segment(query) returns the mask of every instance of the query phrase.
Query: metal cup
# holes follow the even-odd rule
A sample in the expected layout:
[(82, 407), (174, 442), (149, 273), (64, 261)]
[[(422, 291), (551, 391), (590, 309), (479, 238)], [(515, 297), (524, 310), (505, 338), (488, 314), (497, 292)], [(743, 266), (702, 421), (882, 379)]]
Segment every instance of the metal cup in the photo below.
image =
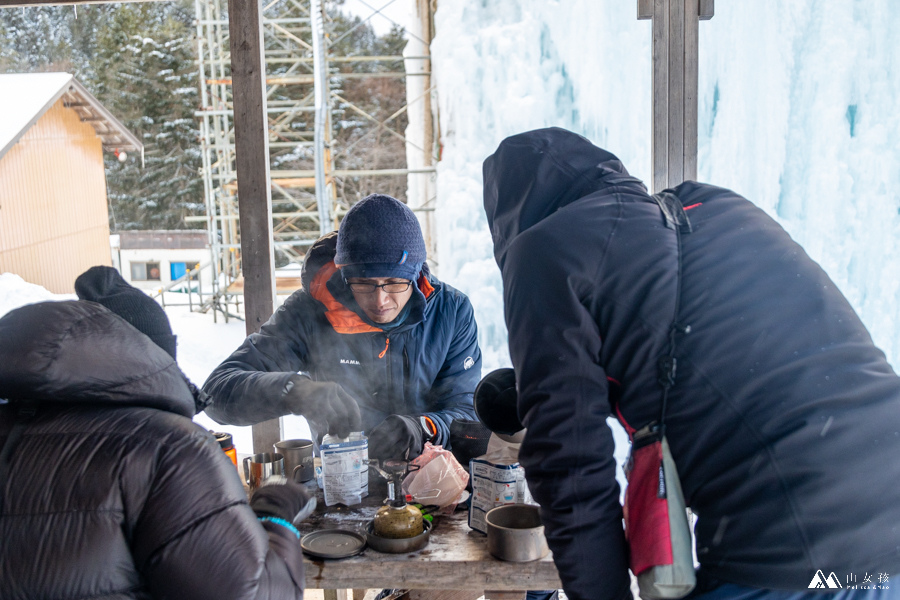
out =
[(490, 554), (501, 560), (516, 562), (525, 562), (540, 559), (550, 553), (544, 534), (544, 528), (541, 523), (538, 507), (524, 504), (500, 505), (488, 511), (485, 517), (487, 528), (487, 544)]
[(265, 480), (274, 475), (284, 475), (284, 458), (281, 454), (275, 453), (257, 453), (243, 459), (243, 463), (245, 480), (252, 492), (259, 488)]
[(313, 441), (304, 439), (293, 439), (279, 441), (274, 444), (274, 451), (284, 456), (284, 463), (285, 471), (292, 480), (302, 483), (312, 480), (315, 475), (313, 453)]

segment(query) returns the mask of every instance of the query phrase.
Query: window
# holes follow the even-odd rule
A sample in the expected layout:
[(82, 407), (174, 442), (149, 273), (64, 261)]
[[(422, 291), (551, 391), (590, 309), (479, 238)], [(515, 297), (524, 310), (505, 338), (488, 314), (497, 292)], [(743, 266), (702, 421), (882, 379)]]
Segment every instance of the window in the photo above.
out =
[(157, 262), (131, 262), (131, 277), (132, 281), (160, 281), (160, 264)]

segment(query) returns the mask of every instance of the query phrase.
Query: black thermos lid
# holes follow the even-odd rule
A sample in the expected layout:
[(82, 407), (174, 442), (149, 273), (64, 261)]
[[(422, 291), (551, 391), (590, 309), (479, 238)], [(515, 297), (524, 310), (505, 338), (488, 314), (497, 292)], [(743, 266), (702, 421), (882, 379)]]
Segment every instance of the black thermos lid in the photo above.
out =
[(233, 442), (232, 435), (227, 433), (219, 432), (212, 432), (218, 442), (221, 448), (226, 450), (233, 447)]

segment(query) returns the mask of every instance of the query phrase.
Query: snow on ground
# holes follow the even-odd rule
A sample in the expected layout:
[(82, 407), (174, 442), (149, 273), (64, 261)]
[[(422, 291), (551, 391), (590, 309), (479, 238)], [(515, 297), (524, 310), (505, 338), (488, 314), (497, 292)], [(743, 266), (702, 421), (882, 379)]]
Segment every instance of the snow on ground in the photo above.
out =
[[(232, 319), (226, 324), (220, 314), (216, 324), (211, 314), (192, 313), (187, 306), (173, 306), (178, 296), (169, 293), (165, 309), (178, 342), (177, 351), (178, 363), (186, 375), (198, 385), (202, 385), (211, 371), (242, 343), (245, 337), (245, 322)], [(0, 273), (0, 317), (16, 308), (36, 302), (70, 300), (78, 299), (75, 294), (54, 294), (40, 286), (26, 282), (20, 276), (10, 273)], [(251, 428), (220, 425), (208, 417), (204, 412), (194, 418), (195, 422), (207, 429), (232, 433), (238, 453), (252, 453)], [(308, 438), (309, 432), (305, 419), (298, 417), (288, 417), (283, 420), (284, 438)]]

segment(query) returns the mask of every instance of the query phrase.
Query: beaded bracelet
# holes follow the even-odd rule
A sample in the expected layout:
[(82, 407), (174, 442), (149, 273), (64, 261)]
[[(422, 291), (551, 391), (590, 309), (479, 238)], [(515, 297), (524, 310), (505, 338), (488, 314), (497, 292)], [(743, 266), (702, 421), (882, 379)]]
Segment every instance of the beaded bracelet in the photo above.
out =
[(298, 540), (301, 536), (299, 530), (291, 523), (285, 519), (274, 517), (258, 517), (259, 521), (264, 522), (268, 521), (284, 527), (288, 529), (295, 534)]

